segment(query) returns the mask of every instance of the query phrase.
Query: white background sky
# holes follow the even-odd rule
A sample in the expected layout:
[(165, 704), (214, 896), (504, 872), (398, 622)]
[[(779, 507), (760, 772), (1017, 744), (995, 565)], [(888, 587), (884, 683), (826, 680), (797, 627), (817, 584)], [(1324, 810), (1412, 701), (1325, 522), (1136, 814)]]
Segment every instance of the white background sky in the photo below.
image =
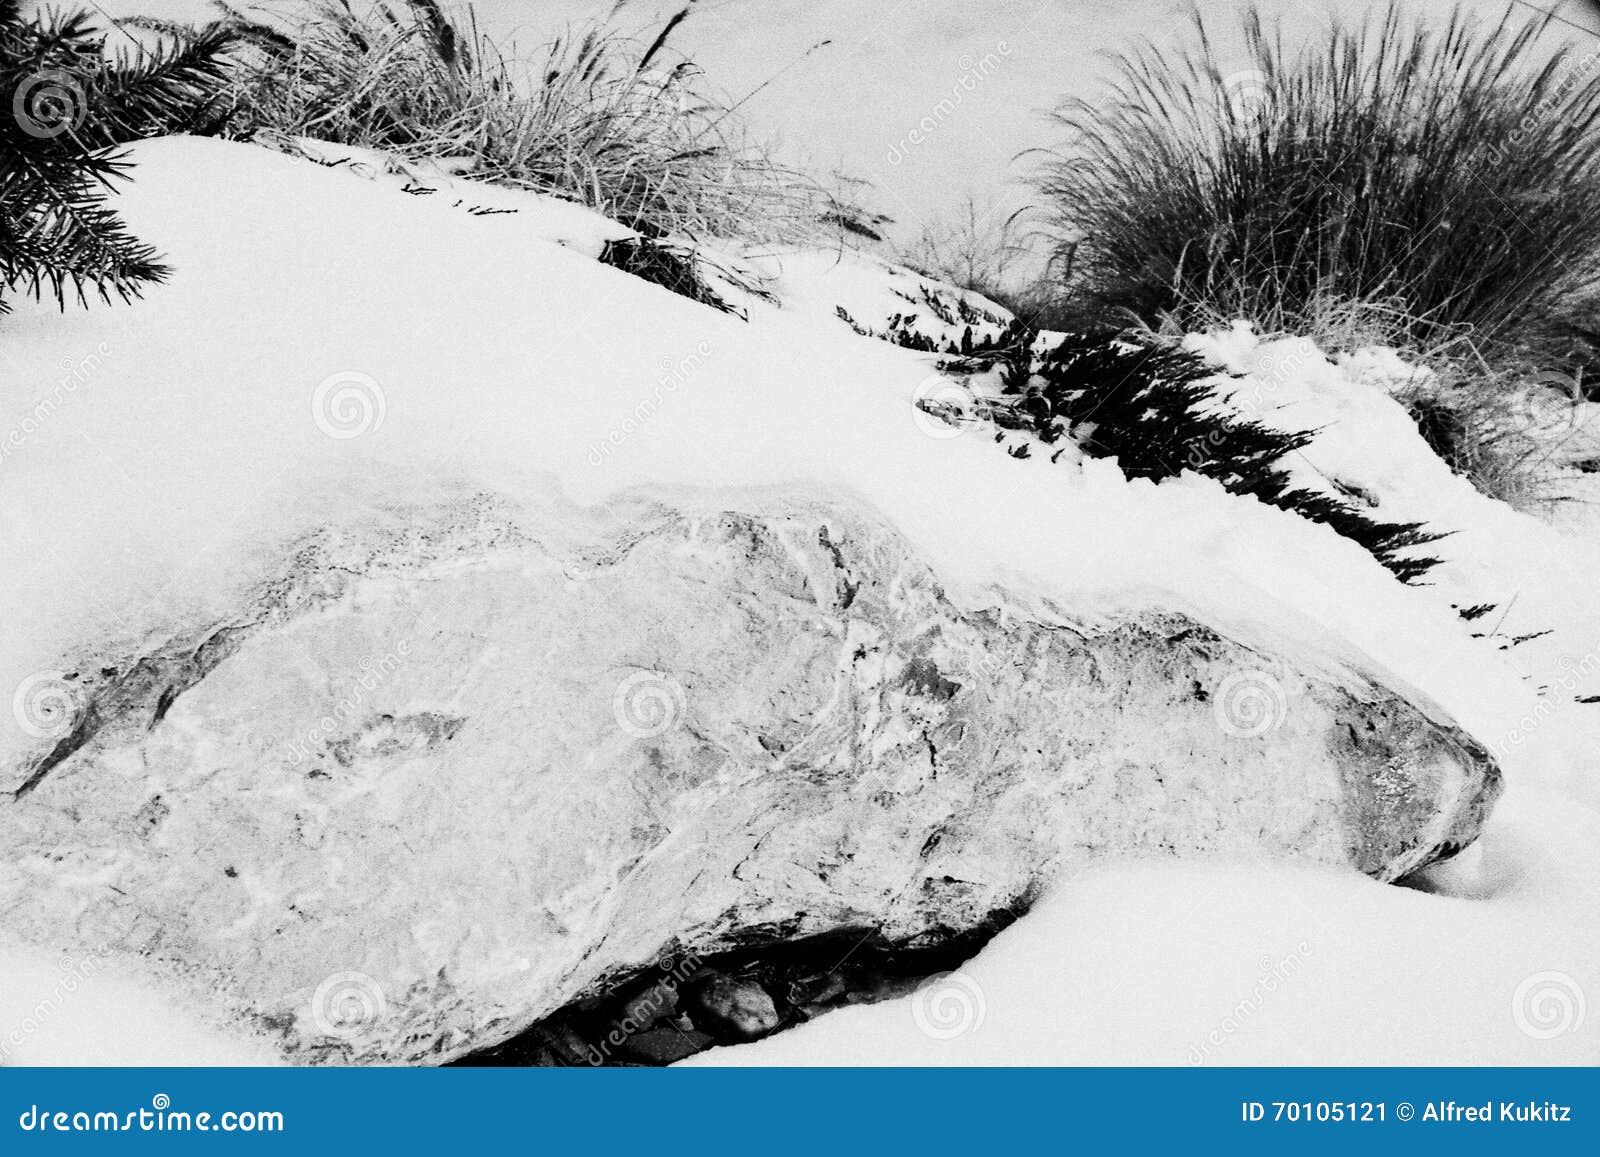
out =
[[(996, 220), (1023, 203), (1027, 166), (1017, 154), (1055, 139), (1041, 112), (1066, 94), (1091, 92), (1105, 68), (1102, 53), (1132, 45), (1141, 35), (1164, 41), (1189, 34), (1189, 0), (701, 0), (672, 42), (701, 65), (714, 87), (739, 98), (766, 84), (741, 110), (758, 133), (781, 140), (787, 153), (821, 175), (836, 169), (871, 182), (870, 204), (898, 220), (897, 238), (914, 239), (924, 222), (951, 222), (963, 213), (969, 196)], [(649, 37), (681, 0), (476, 0), (477, 20), (487, 32), (532, 51), (568, 24), (616, 14), (618, 25)], [(1263, 11), (1284, 14), (1291, 33), (1313, 33), (1337, 15), (1353, 17), (1382, 7), (1385, 0), (1263, 0)], [(203, 15), (206, 0), (97, 0), (115, 14)], [(1465, 0), (1465, 7), (1492, 21), (1533, 17), (1534, 5), (1516, 0)], [(1600, 4), (1593, 0), (1533, 0), (1537, 3), (1600, 32)], [(920, 145), (907, 146), (907, 135), (944, 100), (959, 92), (962, 102)], [(1241, 3), (1200, 0), (1201, 9), (1220, 29), (1236, 25)], [(1455, 0), (1409, 0), (1406, 6), (1442, 24)], [(1600, 47), (1600, 39), (1561, 28), (1568, 35)], [(832, 42), (806, 56), (809, 47), (823, 40)], [(889, 160), (898, 145), (904, 159)]]

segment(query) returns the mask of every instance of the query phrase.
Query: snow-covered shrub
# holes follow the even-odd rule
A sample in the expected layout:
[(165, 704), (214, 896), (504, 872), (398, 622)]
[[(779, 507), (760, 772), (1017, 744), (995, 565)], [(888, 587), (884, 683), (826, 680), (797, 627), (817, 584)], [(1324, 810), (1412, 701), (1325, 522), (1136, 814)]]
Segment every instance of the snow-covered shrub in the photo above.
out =
[(160, 280), (167, 273), (154, 250), (131, 236), (105, 198), (113, 181), (126, 176), (128, 165), (116, 147), (142, 137), (212, 128), (216, 119), (216, 96), (225, 83), (224, 56), (232, 41), (226, 30), (216, 25), (194, 31), (168, 31), (116, 56), (106, 53), (107, 32), (94, 27), (87, 13), (41, 12), (24, 19), (19, 0), (0, 0), (0, 92), (9, 104), (0, 120), (0, 313), (6, 309), (5, 292), (19, 290), (37, 296), (52, 296), (63, 307), (69, 295), (84, 303), (91, 288), (104, 299), (133, 297), (143, 283)]
[(1412, 549), (1440, 539), (1417, 523), (1386, 523), (1370, 517), (1358, 504), (1338, 494), (1297, 486), (1280, 463), (1311, 443), (1316, 431), (1284, 432), (1233, 414), (1219, 405), (1215, 384), (1220, 371), (1206, 359), (1159, 338), (1104, 334), (1070, 336), (1036, 360), (1031, 376), (1007, 375), (1008, 397), (993, 415), (999, 426), (1028, 431), (1048, 446), (1070, 437), (1080, 449), (1095, 456), (1114, 457), (1128, 477), (1161, 480), (1189, 470), (1217, 479), (1227, 489), (1325, 525), (1362, 546), (1404, 582), (1422, 577), (1439, 560), (1412, 554)]
[(1243, 18), (1247, 65), (1239, 71), (1224, 62), (1197, 13), (1195, 46), (1169, 51), (1151, 45), (1120, 58), (1110, 91), (1066, 103), (1055, 113), (1069, 140), (1046, 164), (1041, 185), (1069, 273), (1067, 291), (1103, 315), (1154, 321), (1167, 314), (1189, 329), (1211, 314), (1248, 318), (1265, 330), (1303, 333), (1320, 300), (1402, 302), (1408, 344), (1424, 348), (1467, 328), (1481, 345), (1557, 344), (1579, 287), (1595, 271), (1600, 242), (1600, 156), (1593, 139), (1600, 122), (1600, 55), (1544, 45), (1548, 22), (1482, 24), (1457, 12), (1441, 26), (1407, 17), (1395, 5), (1380, 19), (1334, 27), (1327, 40), (1293, 54), (1253, 9)]
[[(1427, 345), (1418, 346), (1413, 338), (1415, 319), (1402, 301), (1391, 299), (1353, 300), (1329, 292), (1315, 297), (1295, 320), (1293, 331), (1277, 331), (1280, 336), (1308, 339), (1328, 354), (1361, 356), (1361, 351), (1387, 348), (1402, 349), (1417, 369), (1410, 382), (1397, 385), (1393, 393), (1407, 407), (1433, 452), (1485, 494), (1521, 508), (1533, 508), (1550, 497), (1551, 467), (1548, 444), (1529, 435), (1526, 418), (1528, 385), (1550, 377), (1582, 385), (1581, 367), (1572, 376), (1541, 369), (1541, 359), (1553, 352), (1482, 343), (1467, 327), (1440, 333)], [(1200, 304), (1192, 311), (1196, 328), (1207, 332), (1229, 329), (1234, 318)]]
[(643, 45), (602, 24), (555, 38), (532, 60), (518, 59), (478, 30), (470, 13), (461, 21), (442, 11), (434, 0), (393, 0), (353, 8), (344, 0), (320, 0), (308, 17), (292, 27), (234, 16), (235, 24), (254, 43), (253, 57), (237, 83), (232, 133), (246, 138), (261, 130), (389, 151), (414, 159), (451, 158), (471, 176), (570, 196), (649, 236), (779, 236), (819, 217), (826, 202), (811, 184), (780, 168), (741, 134), (729, 103), (709, 91), (694, 63), (675, 55), (668, 42), (690, 10), (680, 9)]

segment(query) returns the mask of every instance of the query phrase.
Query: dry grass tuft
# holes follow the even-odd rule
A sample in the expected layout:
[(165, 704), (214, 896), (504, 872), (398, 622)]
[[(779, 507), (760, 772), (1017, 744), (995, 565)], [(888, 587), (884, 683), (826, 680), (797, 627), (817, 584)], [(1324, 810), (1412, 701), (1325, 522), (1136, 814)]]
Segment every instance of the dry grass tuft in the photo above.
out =
[(253, 53), (234, 90), (234, 132), (247, 137), (261, 130), (387, 150), (411, 159), (454, 158), (473, 177), (572, 197), (647, 235), (782, 240), (814, 230), (829, 205), (814, 184), (778, 164), (739, 128), (735, 103), (712, 93), (694, 63), (674, 53), (669, 41), (691, 9), (678, 10), (645, 42), (598, 24), (556, 37), (530, 60), (505, 52), (478, 29), (471, 10), (458, 22), (431, 0), (382, 0), (360, 9), (346, 0), (319, 0), (308, 19), (294, 25), (228, 10), (237, 27), (250, 38)]

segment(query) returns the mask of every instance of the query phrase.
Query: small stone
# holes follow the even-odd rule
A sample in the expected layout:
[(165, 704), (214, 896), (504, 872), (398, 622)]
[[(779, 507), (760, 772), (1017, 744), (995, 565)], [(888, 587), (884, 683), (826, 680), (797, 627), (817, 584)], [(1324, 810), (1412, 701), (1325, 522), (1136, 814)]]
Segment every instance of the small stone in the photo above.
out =
[(719, 975), (711, 978), (696, 988), (689, 1000), (689, 1010), (696, 1027), (720, 1039), (741, 1041), (755, 1039), (777, 1029), (780, 1019), (771, 997), (762, 987), (751, 980)]
[(672, 986), (665, 984), (657, 984), (651, 986), (628, 1001), (624, 1004), (619, 1021), (627, 1032), (638, 1032), (649, 1028), (660, 1020), (675, 1013), (678, 1005), (678, 994)]
[(799, 978), (790, 985), (790, 1000), (801, 1005), (825, 1005), (839, 1001), (847, 995), (848, 985), (837, 969), (820, 975)]

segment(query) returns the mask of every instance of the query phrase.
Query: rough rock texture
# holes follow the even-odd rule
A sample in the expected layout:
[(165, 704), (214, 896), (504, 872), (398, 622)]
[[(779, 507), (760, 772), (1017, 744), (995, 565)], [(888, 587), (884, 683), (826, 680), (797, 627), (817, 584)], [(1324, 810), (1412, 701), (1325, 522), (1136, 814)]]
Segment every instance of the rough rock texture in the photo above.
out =
[(1330, 682), (1159, 609), (1119, 622), (1050, 620), (997, 594), (987, 610), (957, 607), (897, 533), (847, 503), (750, 496), (623, 503), (596, 512), (511, 510), (489, 499), (390, 516), (303, 543), (230, 619), (126, 653), (67, 656), (57, 711), (25, 763), (0, 769), (0, 923), (48, 943), (89, 942), (147, 954), (276, 1032), (300, 1062), (442, 1061), (494, 1043), (674, 947), (702, 955), (756, 940), (866, 927), (907, 944), (968, 928), (1099, 853), (1297, 855), (1392, 879), (1471, 840), (1498, 790), (1499, 774), (1483, 750), (1454, 727), (1357, 674)]

